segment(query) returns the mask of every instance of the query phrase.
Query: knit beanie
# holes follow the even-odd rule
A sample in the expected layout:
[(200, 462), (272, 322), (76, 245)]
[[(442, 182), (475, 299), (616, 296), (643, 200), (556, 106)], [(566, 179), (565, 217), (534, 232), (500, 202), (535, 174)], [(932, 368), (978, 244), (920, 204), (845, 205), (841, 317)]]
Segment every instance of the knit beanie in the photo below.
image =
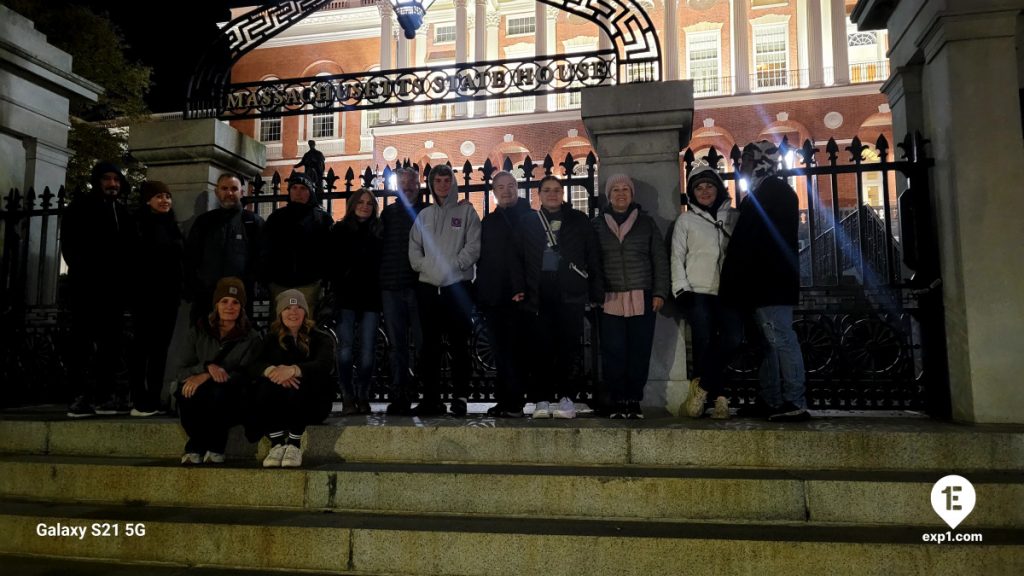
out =
[(165, 183), (158, 181), (145, 181), (140, 187), (139, 191), (140, 199), (143, 204), (147, 204), (153, 197), (162, 194), (172, 195), (168, 187)]
[(289, 289), (282, 292), (277, 296), (275, 305), (276, 315), (280, 316), (283, 311), (290, 305), (297, 305), (304, 310), (308, 318), (310, 312), (305, 297), (301, 291), (294, 289)]
[(224, 277), (219, 280), (214, 291), (212, 301), (214, 308), (223, 297), (232, 297), (238, 300), (243, 308), (246, 306), (246, 291), (243, 283), (238, 277)]
[(611, 190), (617, 185), (624, 184), (628, 185), (628, 186), (635, 197), (636, 190), (635, 186), (631, 178), (625, 174), (621, 173), (617, 173), (608, 177), (605, 183), (604, 192), (606, 197), (610, 194)]

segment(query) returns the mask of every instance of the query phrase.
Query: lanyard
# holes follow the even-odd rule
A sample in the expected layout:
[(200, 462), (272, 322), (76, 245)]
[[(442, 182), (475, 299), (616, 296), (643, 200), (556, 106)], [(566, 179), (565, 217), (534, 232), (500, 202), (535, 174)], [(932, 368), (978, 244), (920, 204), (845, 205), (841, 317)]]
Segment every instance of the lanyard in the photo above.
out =
[(545, 231), (547, 238), (548, 247), (553, 249), (557, 247), (557, 238), (553, 232), (546, 216), (542, 209), (537, 212)]

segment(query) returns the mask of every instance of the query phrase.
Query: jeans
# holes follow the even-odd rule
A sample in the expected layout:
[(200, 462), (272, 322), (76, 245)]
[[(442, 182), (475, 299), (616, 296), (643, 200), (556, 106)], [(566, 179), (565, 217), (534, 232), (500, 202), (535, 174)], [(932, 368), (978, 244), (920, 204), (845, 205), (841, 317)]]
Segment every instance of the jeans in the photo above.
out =
[(523, 381), (527, 377), (525, 343), (524, 316), (517, 304), (510, 302), (504, 305), (490, 306), (483, 309), (483, 319), (489, 340), (497, 374), (496, 398), (498, 403), (509, 408), (522, 408), (524, 401)]
[(389, 401), (405, 401), (412, 402), (416, 400), (416, 394), (410, 369), (413, 354), (410, 349), (410, 336), (416, 351), (422, 350), (422, 339), (416, 293), (413, 288), (397, 290), (382, 290), (383, 319), (390, 346), (389, 357), (391, 375)]
[[(348, 403), (354, 400), (364, 402), (368, 401), (375, 360), (375, 348), (379, 313), (371, 311), (359, 311), (342, 309), (337, 318), (337, 334), (339, 341), (337, 357), (343, 401)], [(355, 358), (354, 352), (358, 325), (359, 353), (355, 369), (355, 378), (353, 382), (353, 362)]]
[(641, 402), (648, 376), (653, 342), (656, 314), (648, 304), (645, 314), (639, 316), (625, 317), (602, 313), (600, 317), (601, 351), (603, 375), (611, 401), (615, 403), (634, 401)]
[(755, 309), (755, 317), (764, 338), (766, 346), (765, 353), (760, 372), (761, 398), (768, 406), (778, 407), (785, 403), (790, 403), (800, 408), (806, 408), (805, 389), (805, 370), (801, 349), (795, 332), (792, 327), (793, 319), (793, 306), (784, 305), (780, 306), (768, 306)]
[(694, 372), (701, 380), (700, 384), (712, 400), (724, 394), (723, 377), (725, 369), (742, 342), (743, 329), (742, 318), (738, 311), (730, 307), (722, 305), (718, 295), (694, 293), (692, 305), (687, 309), (687, 319), (691, 330), (694, 364)]

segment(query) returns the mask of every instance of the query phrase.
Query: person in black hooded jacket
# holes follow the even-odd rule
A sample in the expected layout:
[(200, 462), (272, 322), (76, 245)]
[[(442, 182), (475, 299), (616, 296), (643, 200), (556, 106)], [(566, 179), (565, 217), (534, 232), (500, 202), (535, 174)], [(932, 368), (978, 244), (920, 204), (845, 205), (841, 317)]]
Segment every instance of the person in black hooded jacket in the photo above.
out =
[(327, 261), (321, 250), (327, 246), (333, 219), (319, 204), (311, 181), (301, 173), (295, 173), (289, 180), (288, 188), (289, 202), (285, 207), (275, 210), (267, 219), (266, 229), (267, 255), (265, 259), (266, 277), (273, 299), (285, 289), (296, 289), (302, 292), (309, 306), (311, 313), (315, 315), (320, 297), (321, 283), (325, 275)]
[(129, 185), (120, 168), (109, 162), (100, 162), (92, 170), (89, 193), (76, 195), (63, 214), (60, 227), (61, 252), (68, 266), (69, 286), (69, 303), (72, 316), (72, 336), (75, 343), (72, 359), (71, 380), (78, 389), (68, 411), (68, 417), (78, 418), (101, 414), (127, 413), (127, 403), (116, 394), (116, 374), (120, 365), (120, 347), (126, 302), (116, 291), (127, 282), (128, 256), (135, 234), (129, 213), (119, 199), (128, 193)]
[(135, 217), (138, 236), (135, 247), (133, 287), (131, 300), (134, 335), (129, 371), (133, 416), (147, 417), (156, 414), (160, 408), (160, 396), (169, 347), (183, 290), (183, 239), (173, 211), (171, 193), (167, 185), (158, 181), (149, 181), (142, 184), (139, 191), (141, 205)]

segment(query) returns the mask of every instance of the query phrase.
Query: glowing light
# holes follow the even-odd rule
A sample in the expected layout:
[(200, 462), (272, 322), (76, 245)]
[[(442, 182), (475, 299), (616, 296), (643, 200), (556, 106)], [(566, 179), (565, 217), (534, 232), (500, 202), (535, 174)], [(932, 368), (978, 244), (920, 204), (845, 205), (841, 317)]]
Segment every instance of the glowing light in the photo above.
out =
[(795, 161), (795, 153), (791, 150), (785, 154), (783, 159), (784, 163), (786, 169), (790, 169), (793, 168)]
[(397, 190), (397, 175), (393, 173), (388, 176), (386, 184), (386, 190), (393, 191)]
[(745, 178), (738, 179), (738, 184), (740, 191), (745, 193), (749, 191), (749, 180)]

